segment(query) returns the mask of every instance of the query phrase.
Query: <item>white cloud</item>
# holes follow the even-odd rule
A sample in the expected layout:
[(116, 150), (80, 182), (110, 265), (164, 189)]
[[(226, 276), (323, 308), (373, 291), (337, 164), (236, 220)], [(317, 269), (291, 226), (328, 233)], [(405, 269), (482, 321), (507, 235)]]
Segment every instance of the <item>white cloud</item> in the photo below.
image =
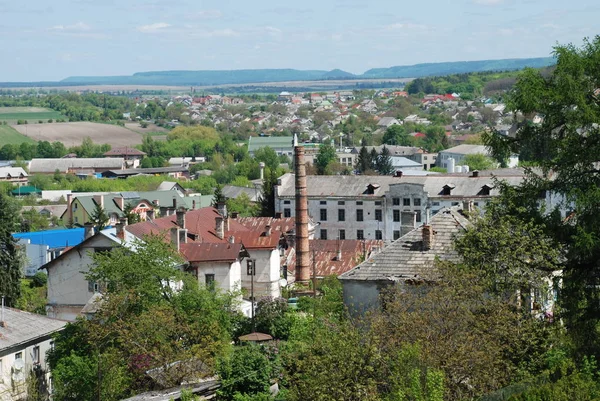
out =
[(70, 25), (56, 25), (50, 28), (50, 30), (64, 32), (64, 31), (77, 32), (87, 31), (92, 30), (90, 26), (82, 22), (77, 22), (77, 23)]
[(160, 23), (156, 23), (147, 25), (140, 26), (136, 28), (139, 32), (146, 33), (154, 33), (165, 29), (171, 26), (170, 24), (162, 22), (158, 22)]
[(501, 4), (505, 0), (473, 0), (473, 3), (481, 5), (492, 6)]
[(219, 10), (202, 10), (192, 15), (195, 16), (201, 19), (217, 19), (222, 17), (222, 12)]
[(389, 25), (385, 26), (385, 30), (390, 31), (411, 30), (426, 30), (427, 26), (426, 25), (411, 23), (396, 23)]

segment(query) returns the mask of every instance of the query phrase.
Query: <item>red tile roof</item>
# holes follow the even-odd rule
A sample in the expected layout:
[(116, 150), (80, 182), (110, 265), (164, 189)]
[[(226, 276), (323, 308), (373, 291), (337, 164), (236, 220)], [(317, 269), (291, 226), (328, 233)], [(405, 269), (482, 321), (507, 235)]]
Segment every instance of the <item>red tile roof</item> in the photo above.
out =
[[(309, 240), (311, 275), (312, 277), (313, 259), (314, 254), (314, 266), (317, 277), (321, 277), (335, 275), (340, 275), (350, 270), (359, 264), (363, 259), (364, 253), (370, 254), (375, 248), (382, 249), (384, 244), (382, 240)], [(288, 277), (293, 277), (295, 269), (295, 253), (293, 249), (291, 254), (287, 261), (289, 274)], [(341, 250), (341, 259), (338, 260), (338, 249)]]
[(197, 263), (217, 261), (235, 261), (238, 257), (242, 248), (242, 244), (220, 243), (191, 243), (180, 244), (180, 252), (187, 261), (192, 263), (196, 262)]
[(292, 217), (284, 218), (262, 217), (241, 217), (236, 220), (245, 227), (253, 231), (266, 231), (266, 226), (270, 225), (273, 231), (279, 231), (285, 233), (292, 231), (295, 227), (295, 219)]

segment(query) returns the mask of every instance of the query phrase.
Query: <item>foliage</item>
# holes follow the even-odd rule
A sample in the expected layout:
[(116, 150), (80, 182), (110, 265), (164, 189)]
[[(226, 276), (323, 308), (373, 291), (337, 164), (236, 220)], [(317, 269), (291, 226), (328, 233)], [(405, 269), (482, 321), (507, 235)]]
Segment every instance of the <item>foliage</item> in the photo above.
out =
[(109, 221), (109, 218), (104, 208), (103, 208), (100, 203), (96, 204), (94, 209), (90, 215), (90, 221), (94, 226), (98, 232), (104, 229)]
[(413, 138), (409, 135), (404, 125), (392, 125), (387, 128), (385, 132), (382, 140), (383, 144), (391, 145), (408, 146), (413, 146), (414, 142)]
[(260, 212), (260, 205), (253, 203), (247, 193), (243, 192), (236, 198), (229, 199), (226, 201), (228, 213), (236, 212), (242, 217), (248, 217), (257, 216)]
[(260, 215), (264, 217), (274, 217), (275, 213), (275, 187), (277, 184), (278, 176), (276, 171), (268, 169), (265, 169), (264, 177), (260, 199), (261, 208)]
[(17, 303), (20, 296), (21, 288), (20, 278), (21, 278), (22, 255), (17, 245), (17, 241), (11, 234), (18, 231), (19, 223), (20, 205), (14, 200), (7, 195), (0, 193), (0, 248), (3, 252), (0, 252), (0, 296), (4, 297), (6, 306), (13, 306)]
[(221, 387), (217, 392), (219, 399), (228, 400), (236, 400), (247, 399), (239, 396), (263, 394), (268, 394), (270, 383), (270, 365), (268, 360), (258, 345), (250, 344), (234, 348), (233, 352), (219, 362), (218, 367), (218, 373), (221, 380)]
[(389, 149), (384, 145), (380, 154), (377, 158), (376, 163), (376, 168), (380, 175), (389, 175), (393, 173), (394, 169)]
[(497, 165), (494, 160), (482, 154), (470, 154), (465, 156), (463, 160), (460, 164), (463, 165), (467, 165), (471, 171), (476, 170), (480, 171), (493, 169), (497, 167)]
[(268, 147), (263, 147), (256, 150), (254, 154), (254, 159), (259, 162), (264, 162), (266, 166), (272, 170), (276, 170), (279, 165), (279, 159), (276, 152), (272, 148)]
[(46, 279), (46, 274), (39, 271), (33, 279), (21, 279), (20, 295), (15, 305), (16, 308), (22, 310), (43, 315), (46, 314), (46, 305), (47, 301), (46, 294), (47, 289), (46, 286), (45, 281), (41, 285), (42, 276)]
[[(597, 124), (600, 118), (600, 109), (596, 90), (600, 85), (600, 73), (597, 67), (600, 59), (600, 36), (583, 42), (581, 49), (571, 45), (559, 45), (553, 50), (557, 60), (556, 67), (548, 77), (531, 68), (520, 75), (507, 103), (510, 110), (523, 116), (519, 129), (514, 137), (505, 137), (492, 133), (484, 137), (486, 144), (492, 147), (496, 157), (503, 158), (512, 153), (519, 154), (521, 159), (539, 167), (536, 171), (530, 170), (526, 181), (511, 196), (506, 212), (512, 214), (528, 214), (538, 221), (543, 222), (546, 232), (566, 249), (563, 285), (560, 299), (564, 321), (577, 352), (581, 355), (600, 355), (600, 294), (597, 290), (600, 276), (600, 245), (599, 174), (597, 163), (600, 150), (600, 128)], [(560, 210), (546, 210), (544, 214), (537, 212), (537, 204), (540, 194), (550, 194), (559, 201), (558, 207), (568, 212), (569, 218), (565, 219)], [(534, 116), (543, 116), (541, 123), (533, 124)]]
[(364, 174), (368, 171), (371, 170), (372, 163), (370, 154), (367, 149), (365, 145), (362, 145), (360, 149), (357, 161), (356, 169), (359, 173)]
[(216, 208), (220, 205), (218, 204), (222, 204), (226, 203), (226, 199), (222, 192), (223, 186), (221, 185), (216, 185), (213, 195), (213, 198), (212, 207)]
[(335, 149), (332, 145), (326, 144), (322, 144), (319, 148), (319, 150), (315, 159), (315, 165), (318, 175), (325, 175), (331, 173), (331, 165), (335, 162), (337, 157)]
[(125, 205), (123, 211), (124, 216), (127, 220), (127, 224), (134, 224), (140, 222), (141, 219), (139, 214), (134, 212), (135, 204), (131, 202), (130, 202), (126, 204)]

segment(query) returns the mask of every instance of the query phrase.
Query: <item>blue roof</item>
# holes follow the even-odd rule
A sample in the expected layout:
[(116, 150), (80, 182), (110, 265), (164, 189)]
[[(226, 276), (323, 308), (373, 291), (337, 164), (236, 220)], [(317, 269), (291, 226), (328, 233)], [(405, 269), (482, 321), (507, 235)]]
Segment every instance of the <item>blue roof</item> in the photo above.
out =
[(17, 239), (25, 238), (30, 240), (31, 244), (47, 245), (51, 248), (60, 248), (76, 246), (84, 241), (84, 228), (76, 228), (72, 229), (51, 230), (23, 233), (14, 233), (13, 237)]

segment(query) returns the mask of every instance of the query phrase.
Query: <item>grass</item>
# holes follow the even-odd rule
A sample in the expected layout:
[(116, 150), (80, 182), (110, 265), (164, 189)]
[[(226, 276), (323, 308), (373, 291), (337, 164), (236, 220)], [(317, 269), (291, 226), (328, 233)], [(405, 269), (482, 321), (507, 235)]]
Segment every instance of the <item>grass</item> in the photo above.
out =
[(41, 120), (41, 121), (46, 122), (51, 119), (53, 120), (60, 119), (68, 120), (68, 119), (59, 112), (44, 108), (24, 107), (0, 107), (0, 123), (5, 121), (9, 124), (16, 124), (18, 120), (27, 120), (29, 124), (36, 123)]
[(0, 125), (0, 146), (3, 146), (7, 144), (13, 144), (18, 145), (24, 142), (29, 143), (35, 143), (34, 140), (20, 133), (10, 126), (8, 125)]

